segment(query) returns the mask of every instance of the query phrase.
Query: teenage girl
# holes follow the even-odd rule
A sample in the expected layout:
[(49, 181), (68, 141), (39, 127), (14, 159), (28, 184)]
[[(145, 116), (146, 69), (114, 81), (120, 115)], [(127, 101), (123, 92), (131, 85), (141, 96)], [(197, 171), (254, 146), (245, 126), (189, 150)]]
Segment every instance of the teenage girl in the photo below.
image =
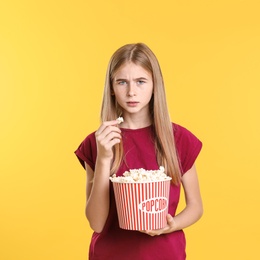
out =
[[(183, 229), (195, 223), (202, 215), (203, 209), (195, 163), (197, 157), (202, 147), (201, 141), (185, 128), (175, 123), (171, 122), (167, 106), (163, 78), (157, 58), (147, 45), (141, 43), (128, 44), (118, 49), (112, 56), (108, 65), (101, 112), (101, 125), (95, 132), (88, 135), (75, 152), (87, 174), (86, 195), (86, 206), (85, 213), (91, 227), (94, 230), (89, 251), (89, 259), (114, 260), (146, 260), (150, 259), (155, 260), (181, 260), (186, 259), (186, 243)], [(167, 174), (172, 177), (169, 201), (169, 210), (166, 227), (157, 230), (130, 231), (119, 228), (113, 189), (109, 179), (113, 173), (120, 177), (126, 170), (143, 168), (147, 170), (156, 170), (163, 165)], [(186, 206), (177, 216), (176, 211), (179, 200), (181, 185), (184, 190)], [(121, 115), (125, 121), (119, 125), (117, 119)]]

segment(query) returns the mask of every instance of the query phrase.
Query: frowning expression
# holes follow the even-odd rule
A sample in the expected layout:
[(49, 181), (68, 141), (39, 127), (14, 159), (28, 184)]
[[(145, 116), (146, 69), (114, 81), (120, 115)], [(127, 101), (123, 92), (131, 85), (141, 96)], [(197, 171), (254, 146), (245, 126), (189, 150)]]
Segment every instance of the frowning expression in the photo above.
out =
[(113, 84), (113, 91), (116, 98), (118, 104), (121, 106), (125, 113), (136, 113), (149, 114), (149, 103), (153, 94), (153, 82), (151, 73), (146, 70), (142, 67), (131, 62), (127, 62), (120, 67), (116, 72), (114, 76), (112, 84)]

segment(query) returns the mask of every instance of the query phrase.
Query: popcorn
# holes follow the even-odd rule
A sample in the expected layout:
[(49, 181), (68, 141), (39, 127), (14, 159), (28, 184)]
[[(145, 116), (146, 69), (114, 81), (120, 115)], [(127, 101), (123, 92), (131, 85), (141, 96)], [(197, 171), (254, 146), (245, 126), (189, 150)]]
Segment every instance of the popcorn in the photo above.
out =
[(120, 124), (124, 122), (124, 121), (123, 117), (119, 117), (115, 120), (117, 120), (118, 124)]
[(165, 170), (163, 166), (161, 166), (160, 165), (159, 170), (146, 170), (142, 168), (138, 169), (130, 169), (130, 170), (123, 173), (123, 176), (119, 176), (117, 177), (114, 173), (110, 179), (113, 182), (126, 183), (145, 182), (151, 182), (158, 181), (171, 180), (171, 177), (167, 176), (164, 171)]
[(114, 175), (110, 177), (113, 186), (119, 225), (120, 228), (128, 230), (151, 230), (164, 228), (167, 224), (167, 218), (166, 218), (168, 211), (170, 187), (171, 178), (165, 174), (164, 167), (161, 166), (158, 170), (146, 170), (142, 168), (138, 169), (134, 169), (124, 172), (123, 176), (118, 176)]

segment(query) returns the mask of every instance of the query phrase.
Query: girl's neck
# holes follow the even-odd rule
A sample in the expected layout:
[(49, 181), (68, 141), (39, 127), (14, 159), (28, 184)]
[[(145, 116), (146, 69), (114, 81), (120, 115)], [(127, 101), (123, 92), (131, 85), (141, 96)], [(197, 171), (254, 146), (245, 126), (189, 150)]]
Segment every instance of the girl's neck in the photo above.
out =
[(130, 129), (137, 129), (146, 127), (151, 125), (152, 123), (152, 122), (149, 116), (144, 116), (146, 117), (132, 115), (130, 114), (131, 115), (125, 114), (127, 115), (123, 115), (124, 121), (121, 125), (120, 123), (120, 127)]

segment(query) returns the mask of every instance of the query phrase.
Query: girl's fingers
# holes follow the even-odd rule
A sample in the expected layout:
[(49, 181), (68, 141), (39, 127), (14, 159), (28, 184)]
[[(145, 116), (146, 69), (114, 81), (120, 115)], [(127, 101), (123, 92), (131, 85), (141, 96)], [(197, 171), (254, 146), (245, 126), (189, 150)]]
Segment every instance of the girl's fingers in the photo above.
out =
[(114, 130), (118, 130), (119, 128), (115, 126), (118, 125), (118, 121), (116, 120), (112, 120), (114, 121), (109, 121), (103, 122), (99, 128), (96, 132), (96, 134), (100, 134), (106, 129), (111, 126), (114, 126), (115, 127)]
[(109, 133), (104, 137), (103, 138), (100, 136), (97, 137), (97, 141), (101, 146), (105, 146), (110, 144), (111, 141), (116, 140), (118, 140), (115, 142), (120, 142), (121, 138), (121, 137), (120, 133), (112, 132)]
[(121, 134), (116, 132), (111, 132), (109, 133), (108, 133), (104, 139), (108, 140), (109, 142), (109, 140), (118, 139), (120, 140), (121, 138)]
[(116, 133), (111, 133), (110, 135), (105, 138), (101, 140), (97, 140), (97, 146), (98, 154), (103, 155), (101, 156), (109, 157), (113, 156), (113, 152), (112, 147), (117, 144), (120, 143), (121, 139), (121, 136), (119, 135), (114, 134)]
[(114, 138), (121, 138), (121, 130), (117, 127), (111, 126), (107, 126), (101, 133), (97, 132), (95, 133), (97, 142), (105, 142), (105, 143)]
[(114, 126), (118, 124), (117, 120), (113, 120), (115, 121), (110, 121), (104, 122), (96, 132), (95, 134), (96, 138), (97, 146), (99, 153), (100, 153), (106, 156), (111, 156), (112, 152), (112, 147), (116, 144), (120, 143), (121, 139), (121, 130), (116, 126)]

